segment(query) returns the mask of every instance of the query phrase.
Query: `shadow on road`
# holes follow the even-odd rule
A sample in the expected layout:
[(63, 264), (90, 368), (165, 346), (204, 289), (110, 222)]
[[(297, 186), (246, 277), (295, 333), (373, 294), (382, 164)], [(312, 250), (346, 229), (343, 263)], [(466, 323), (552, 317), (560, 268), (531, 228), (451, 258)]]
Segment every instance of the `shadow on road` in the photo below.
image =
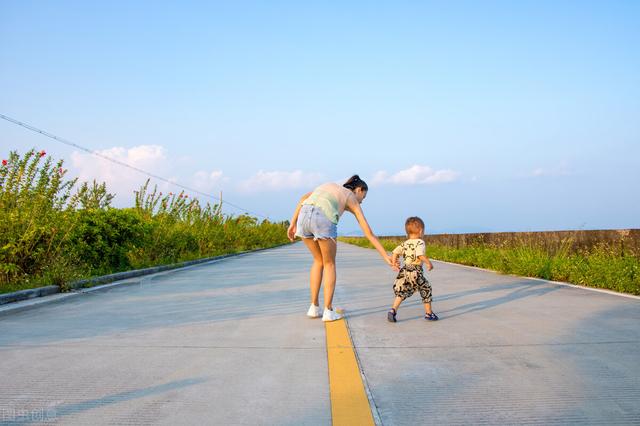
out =
[[(559, 286), (544, 284), (527, 280), (481, 287), (434, 297), (433, 301), (434, 309), (442, 319), (455, 317), (491, 308), (511, 302), (530, 297), (539, 297), (558, 290)], [(458, 305), (452, 309), (442, 311), (437, 308), (439, 302), (457, 299), (463, 299), (471, 296), (484, 295), (490, 296), (490, 293), (498, 292), (502, 293), (506, 290), (514, 290), (506, 294), (501, 294), (500, 296)], [(390, 291), (389, 304), (350, 310), (348, 310), (349, 317), (356, 317), (370, 315), (382, 316), (390, 307), (393, 299), (393, 295)], [(402, 304), (401, 309), (422, 305), (418, 293), (413, 296)], [(401, 322), (409, 320), (422, 319), (422, 315), (418, 316), (406, 317), (397, 321)], [(366, 302), (367, 298), (359, 295), (359, 302)], [(371, 299), (380, 299), (375, 296)]]
[[(58, 421), (63, 417), (98, 408), (110, 405), (142, 398), (196, 385), (206, 382), (206, 378), (194, 378), (170, 382), (160, 385), (118, 393), (100, 398), (64, 405), (49, 404), (46, 409), (38, 410), (33, 410), (27, 413), (22, 413), (14, 417), (6, 416), (0, 419), (3, 425), (16, 425)], [(8, 411), (3, 414), (7, 415)]]
[[(440, 311), (441, 318), (450, 318), (492, 308), (507, 303), (531, 297), (539, 297), (558, 290), (559, 286), (541, 285), (543, 284), (528, 281), (496, 286), (492, 291), (503, 291), (506, 289), (515, 289), (509, 293), (493, 298), (469, 303), (457, 306), (451, 310)], [(484, 287), (476, 290), (461, 292), (464, 295), (455, 294), (443, 296), (442, 300), (448, 300), (462, 297), (473, 294), (485, 294), (491, 290), (491, 288)]]

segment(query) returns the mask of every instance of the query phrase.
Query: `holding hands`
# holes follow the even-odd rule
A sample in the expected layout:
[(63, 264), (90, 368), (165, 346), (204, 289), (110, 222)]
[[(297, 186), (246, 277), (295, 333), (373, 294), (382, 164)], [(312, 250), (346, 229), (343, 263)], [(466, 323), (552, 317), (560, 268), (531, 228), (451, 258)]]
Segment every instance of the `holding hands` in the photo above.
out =
[(399, 262), (397, 258), (393, 256), (389, 256), (387, 255), (384, 260), (395, 272), (397, 272), (401, 269), (400, 268)]

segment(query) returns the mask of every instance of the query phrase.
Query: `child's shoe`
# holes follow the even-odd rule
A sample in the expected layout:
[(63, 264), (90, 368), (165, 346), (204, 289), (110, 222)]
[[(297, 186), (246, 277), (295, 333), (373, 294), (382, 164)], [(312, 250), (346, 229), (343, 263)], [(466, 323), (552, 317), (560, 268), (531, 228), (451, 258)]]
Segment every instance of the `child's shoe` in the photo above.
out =
[(431, 321), (437, 321), (439, 318), (435, 313), (431, 312), (432, 313), (425, 314), (425, 319)]
[(387, 314), (387, 318), (389, 322), (397, 322), (396, 317), (397, 312), (396, 311), (394, 308), (391, 308), (388, 312)]
[(325, 308), (324, 311), (322, 318), (322, 321), (328, 322), (338, 320), (343, 318), (343, 315), (333, 310), (330, 310)]
[(307, 316), (311, 318), (316, 318), (320, 317), (320, 309), (318, 305), (311, 304), (307, 313)]

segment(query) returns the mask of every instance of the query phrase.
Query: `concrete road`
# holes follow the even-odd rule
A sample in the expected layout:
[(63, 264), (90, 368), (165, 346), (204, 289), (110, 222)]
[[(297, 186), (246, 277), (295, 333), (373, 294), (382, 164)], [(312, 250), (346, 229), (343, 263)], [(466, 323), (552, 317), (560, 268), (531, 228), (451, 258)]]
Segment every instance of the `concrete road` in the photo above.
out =
[[(53, 424), (296, 424), (324, 425), (332, 423), (324, 323), (304, 317), (308, 306), (307, 274), (309, 258), (302, 243), (147, 277), (134, 286), (119, 287), (0, 317), (0, 424), (48, 423)], [(374, 418), (386, 425), (449, 424), (640, 424), (640, 300), (497, 274), (438, 262), (429, 277), (435, 292), (434, 308), (442, 319), (436, 323), (423, 320), (418, 296), (404, 302), (395, 325), (386, 322), (386, 311), (393, 297), (391, 286), (394, 275), (374, 251), (340, 244), (338, 258), (339, 277), (335, 305), (345, 309), (349, 327), (371, 399)]]
[(433, 307), (441, 321), (431, 322), (422, 319), (423, 309), (419, 296), (415, 295), (399, 308), (397, 324), (385, 322), (385, 312), (393, 298), (391, 281), (378, 270), (380, 262), (374, 255), (355, 247), (341, 247), (340, 264), (342, 272), (338, 298), (347, 305), (349, 328), (380, 419), (386, 425), (445, 424), (640, 424), (640, 299), (607, 294), (438, 262), (434, 262), (434, 270), (428, 274), (435, 296)]

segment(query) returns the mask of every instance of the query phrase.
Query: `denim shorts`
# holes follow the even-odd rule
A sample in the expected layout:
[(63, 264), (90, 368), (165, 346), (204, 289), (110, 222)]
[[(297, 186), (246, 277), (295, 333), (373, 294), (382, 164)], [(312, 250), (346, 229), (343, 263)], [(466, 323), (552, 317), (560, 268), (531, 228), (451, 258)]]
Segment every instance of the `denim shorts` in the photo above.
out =
[(297, 236), (304, 238), (313, 238), (314, 240), (323, 239), (337, 239), (337, 225), (329, 220), (323, 212), (315, 206), (306, 204), (301, 207), (297, 223), (296, 237)]

